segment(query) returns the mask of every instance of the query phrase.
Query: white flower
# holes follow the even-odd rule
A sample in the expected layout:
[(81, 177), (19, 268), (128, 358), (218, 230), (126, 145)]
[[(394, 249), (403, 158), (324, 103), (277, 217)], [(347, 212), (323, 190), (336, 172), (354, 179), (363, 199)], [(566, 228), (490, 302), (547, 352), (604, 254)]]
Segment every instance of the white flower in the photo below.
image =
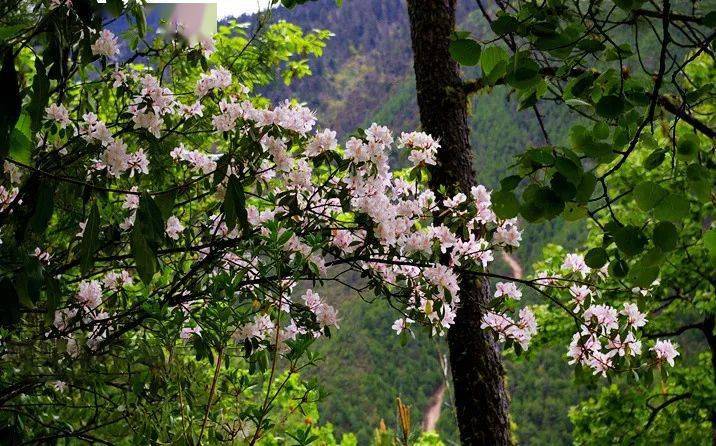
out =
[(190, 338), (193, 334), (199, 335), (202, 331), (201, 327), (196, 327), (191, 328), (191, 327), (183, 327), (180, 333), (180, 337), (181, 339), (186, 340)]
[(55, 390), (61, 393), (62, 393), (66, 390), (67, 386), (66, 382), (61, 381), (57, 380), (59, 381), (54, 381), (50, 382), (50, 383), (54, 389)]
[(397, 332), (395, 334), (400, 335), (404, 330), (408, 329), (409, 324), (410, 324), (414, 322), (412, 319), (408, 318), (401, 318), (396, 320), (392, 326), (392, 329)]
[(586, 264), (582, 255), (570, 253), (566, 257), (561, 267), (567, 270), (580, 273), (583, 278), (589, 273), (590, 269)]
[(113, 33), (109, 29), (105, 29), (100, 32), (99, 38), (91, 45), (91, 50), (93, 54), (111, 58), (119, 54), (119, 48), (117, 39)]
[(178, 240), (181, 233), (184, 229), (184, 227), (176, 216), (170, 216), (166, 224), (166, 232), (169, 237), (174, 240)]
[(149, 172), (148, 168), (149, 164), (149, 160), (147, 159), (146, 155), (142, 149), (141, 149), (136, 152), (130, 155), (127, 159), (127, 167), (130, 171), (130, 177), (133, 177), (136, 171), (140, 173), (148, 174)]
[(68, 110), (63, 105), (51, 104), (50, 106), (46, 107), (45, 111), (47, 119), (53, 120), (59, 124), (61, 128), (65, 129), (67, 125), (71, 123)]
[(630, 303), (623, 303), (624, 309), (619, 313), (626, 316), (627, 316), (629, 325), (634, 328), (642, 327), (647, 323), (646, 314), (640, 312), (636, 304)]
[(102, 288), (100, 282), (96, 280), (93, 280), (89, 282), (81, 282), (76, 297), (77, 301), (84, 306), (90, 309), (94, 309), (100, 305), (102, 294)]
[(337, 145), (336, 132), (330, 129), (326, 129), (321, 132), (317, 132), (314, 138), (306, 145), (305, 154), (308, 157), (314, 157), (326, 151), (334, 151)]
[(48, 265), (50, 262), (52, 256), (47, 252), (38, 247), (36, 247), (33, 254), (42, 264)]
[(518, 230), (515, 219), (505, 221), (501, 226), (497, 228), (492, 241), (496, 244), (501, 244), (509, 246), (519, 247), (521, 239), (521, 232)]
[(670, 366), (674, 366), (674, 361), (675, 357), (680, 355), (670, 340), (657, 340), (654, 346), (650, 350), (655, 352), (658, 361), (661, 362), (666, 361)]
[(498, 282), (495, 287), (496, 291), (495, 292), (494, 297), (499, 297), (504, 296), (512, 298), (516, 300), (520, 300), (522, 296), (522, 292), (518, 288), (515, 283), (511, 282), (504, 283), (502, 282)]

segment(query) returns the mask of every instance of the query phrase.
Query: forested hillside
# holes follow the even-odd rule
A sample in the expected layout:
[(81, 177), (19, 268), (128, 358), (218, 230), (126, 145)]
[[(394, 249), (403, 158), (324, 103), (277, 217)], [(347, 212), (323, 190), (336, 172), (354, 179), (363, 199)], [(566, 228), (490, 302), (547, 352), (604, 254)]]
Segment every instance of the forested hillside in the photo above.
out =
[[(307, 29), (327, 29), (334, 34), (325, 47), (323, 56), (311, 61), (312, 75), (286, 85), (279, 79), (261, 92), (274, 101), (294, 96), (319, 112), (319, 125), (335, 129), (342, 138), (356, 129), (378, 122), (398, 131), (417, 127), (419, 123), (406, 7), (402, 0), (374, 0), (346, 1), (338, 8), (333, 0), (318, 0), (290, 10), (280, 8), (272, 12), (271, 21), (285, 20)], [(321, 364), (316, 372), (328, 394), (320, 408), (323, 418), (335, 424), (338, 431), (355, 431), (361, 443), (366, 442), (381, 419), (395, 423), (395, 397), (400, 396), (420, 415), (426, 410), (434, 393), (444, 381), (439, 355), (447, 352), (442, 339), (434, 340), (423, 334), (404, 347), (385, 340), (396, 336), (391, 327), (394, 318), (380, 303), (368, 306), (347, 289), (326, 290), (338, 304), (347, 327), (336, 332), (333, 341), (323, 344), (323, 354), (340, 360)], [(544, 349), (508, 364), (514, 422), (520, 443), (538, 445), (569, 444), (571, 427), (567, 415), (568, 408), (585, 392), (565, 383), (572, 381), (571, 373), (562, 358), (564, 351)], [(474, 97), (472, 101), (471, 138), (478, 181), (494, 188), (513, 162), (513, 156), (527, 145), (543, 145), (541, 130), (532, 110), (519, 111), (503, 87), (496, 87), (496, 91)], [(572, 247), (583, 235), (580, 226), (566, 227), (563, 221), (527, 227), (517, 260), (527, 267), (538, 257), (546, 240)], [(564, 142), (569, 123), (575, 119), (556, 107), (540, 110), (553, 143)], [(480, 34), (486, 27), (472, 2), (460, 2), (459, 27)], [(444, 397), (438, 429), (445, 440), (457, 440), (449, 394)], [(238, 21), (254, 23), (249, 16)]]

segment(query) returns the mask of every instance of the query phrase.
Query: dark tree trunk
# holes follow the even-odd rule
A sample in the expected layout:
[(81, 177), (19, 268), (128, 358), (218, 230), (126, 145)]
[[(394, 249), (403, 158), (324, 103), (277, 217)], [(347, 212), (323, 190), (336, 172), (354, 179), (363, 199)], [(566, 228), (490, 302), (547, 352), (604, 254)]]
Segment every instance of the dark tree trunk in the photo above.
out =
[[(458, 66), (451, 57), (448, 50), (451, 34), (454, 30), (456, 0), (408, 0), (417, 94), (423, 131), (439, 139), (438, 164), (431, 172), (431, 186), (438, 196), (438, 187), (445, 186), (451, 195), (459, 190), (469, 194), (470, 189), (475, 183), (467, 120), (467, 100)], [(462, 445), (511, 445), (508, 415), (509, 398), (504, 385), (504, 372), (498, 347), (491, 334), (480, 329), (482, 311), (490, 296), (489, 284), (485, 281), (476, 281), (463, 278), (461, 282), (460, 303), (455, 324), (449, 329), (448, 340), (458, 422)]]

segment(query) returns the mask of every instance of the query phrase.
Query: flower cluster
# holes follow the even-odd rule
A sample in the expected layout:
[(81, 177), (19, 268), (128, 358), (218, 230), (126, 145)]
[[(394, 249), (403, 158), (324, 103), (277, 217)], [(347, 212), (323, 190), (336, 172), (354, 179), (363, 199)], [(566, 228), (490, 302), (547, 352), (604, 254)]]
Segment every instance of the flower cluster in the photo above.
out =
[[(421, 172), (438, 163), (439, 142), (424, 132), (403, 133), (396, 139), (390, 129), (375, 123), (340, 144), (336, 131), (316, 128), (316, 116), (310, 109), (292, 100), (269, 107), (251, 97), (249, 89), (235, 82), (230, 71), (220, 66), (167, 87), (149, 68), (138, 73), (116, 65), (103, 78), (116, 89), (118, 108), (79, 112), (85, 108), (53, 104), (46, 109), (47, 123), (40, 143), (52, 146), (83, 174), (74, 183), (100, 184), (106, 196), (95, 195), (100, 222), (84, 215), (71, 222), (72, 240), (91, 247), (86, 232), (108, 244), (112, 254), (80, 268), (63, 270), (74, 279), (64, 285), (75, 298), (56, 307), (54, 330), (47, 336), (64, 339), (67, 353), (76, 357), (87, 347), (94, 352), (115, 336), (119, 325), (131, 327), (138, 308), (149, 301), (170, 313), (161, 316), (175, 329), (178, 340), (199, 340), (216, 336), (217, 319), (230, 314), (231, 338), (250, 353), (263, 350), (287, 351), (298, 340), (310, 341), (340, 327), (338, 313), (314, 288), (316, 283), (343, 283), (345, 273), (360, 275), (363, 289), (388, 299), (401, 314), (392, 327), (399, 335), (416, 325), (427, 326), (433, 335), (444, 335), (456, 321), (462, 284), (489, 277), (496, 251), (518, 248), (523, 238), (516, 219), (501, 219), (493, 212), (491, 191), (479, 184), (468, 190), (430, 191)], [(633, 303), (619, 311), (598, 300), (592, 287), (577, 283), (569, 288), (574, 310), (584, 323), (569, 350), (573, 361), (592, 366), (597, 374), (612, 369), (612, 358), (642, 354), (637, 332), (647, 320)], [(514, 282), (497, 282), (494, 296), (481, 321), (482, 328), (492, 330), (499, 339), (527, 349), (538, 328), (531, 308), (518, 306), (523, 291)], [(564, 277), (583, 279), (604, 273), (591, 271), (580, 255), (570, 254), (563, 263)], [(14, 202), (22, 176), (6, 166), (12, 190), (0, 185), (0, 213)], [(95, 54), (112, 57), (119, 52), (116, 38), (106, 29), (92, 47)], [(48, 246), (35, 255), (48, 269), (55, 266), (48, 252), (67, 252), (72, 246)], [(395, 150), (404, 150), (413, 168), (394, 171), (389, 162)], [(653, 350), (657, 360), (672, 363), (676, 352), (661, 342)], [(551, 286), (553, 278), (541, 280), (540, 285)], [(78, 148), (89, 157), (67, 152)]]
[[(594, 374), (605, 376), (610, 371), (620, 370), (626, 363), (626, 358), (640, 358), (644, 353), (643, 342), (640, 338), (640, 331), (648, 322), (647, 315), (641, 312), (636, 304), (631, 302), (623, 302), (621, 310), (600, 299), (602, 293), (597, 284), (608, 276), (606, 268), (594, 270), (587, 265), (582, 254), (570, 253), (564, 257), (559, 271), (551, 274), (544, 271), (539, 273), (535, 281), (543, 290), (549, 287), (559, 290), (566, 289), (569, 301), (566, 305), (571, 307), (572, 315), (581, 321), (580, 328), (573, 336), (568, 349), (569, 363), (591, 368)], [(651, 350), (654, 354), (655, 363), (665, 362), (672, 366), (678, 353), (670, 341), (658, 341)]]
[(108, 29), (104, 29), (99, 33), (99, 37), (97, 39), (91, 46), (92, 54), (102, 56), (109, 58), (112, 58), (118, 55), (120, 51), (117, 37)]

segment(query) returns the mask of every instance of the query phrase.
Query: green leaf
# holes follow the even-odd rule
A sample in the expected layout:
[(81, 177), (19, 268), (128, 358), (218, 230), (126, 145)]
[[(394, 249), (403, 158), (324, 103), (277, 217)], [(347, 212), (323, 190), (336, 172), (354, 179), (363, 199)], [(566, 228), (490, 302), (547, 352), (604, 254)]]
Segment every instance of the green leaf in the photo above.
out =
[(657, 279), (659, 271), (658, 266), (651, 266), (639, 261), (629, 270), (629, 280), (636, 286), (643, 288), (648, 288)]
[(32, 95), (30, 103), (28, 107), (28, 112), (31, 119), (31, 129), (34, 133), (40, 128), (44, 114), (44, 110), (47, 105), (49, 97), (50, 82), (46, 74), (45, 67), (40, 57), (36, 57), (35, 64), (36, 73), (33, 78), (32, 91)]
[(633, 226), (626, 226), (615, 230), (613, 236), (618, 248), (625, 254), (629, 256), (633, 256), (642, 252), (647, 242), (647, 240), (640, 228)]
[(645, 160), (643, 164), (644, 168), (649, 171), (654, 169), (661, 165), (665, 158), (667, 151), (662, 149), (658, 149), (651, 153)]
[(596, 114), (605, 118), (615, 118), (620, 115), (624, 111), (625, 107), (625, 102), (623, 98), (619, 96), (615, 95), (608, 95), (601, 98), (597, 103), (595, 107)]
[(604, 50), (606, 46), (599, 40), (591, 38), (586, 38), (581, 40), (577, 44), (578, 48), (589, 53), (592, 53)]
[(594, 269), (598, 269), (605, 265), (608, 260), (608, 256), (606, 250), (602, 248), (594, 248), (589, 250), (585, 256), (585, 262), (589, 267)]
[(520, 207), (518, 199), (512, 191), (501, 190), (493, 192), (492, 197), (493, 210), (497, 216), (503, 219), (507, 219), (512, 218), (518, 215)]
[(481, 48), (479, 44), (474, 39), (458, 39), (452, 41), (449, 46), (449, 51), (451, 55), (456, 61), (462, 65), (471, 66), (475, 66), (480, 62)]
[(171, 191), (157, 195), (154, 198), (155, 203), (160, 211), (163, 221), (166, 221), (172, 214), (173, 209), (176, 197), (176, 190)]
[(550, 187), (559, 197), (565, 201), (571, 200), (575, 197), (576, 193), (576, 188), (565, 176), (558, 172), (551, 177), (550, 183)]
[(33, 256), (27, 256), (26, 260), (22, 268), (14, 279), (15, 287), (21, 303), (28, 308), (32, 308), (39, 299), (41, 290), (43, 285), (43, 271), (42, 266), (37, 258)]
[(245, 230), (249, 228), (244, 191), (239, 179), (235, 175), (231, 175), (229, 178), (223, 205), (227, 227), (231, 231), (237, 224), (237, 220), (241, 227)]
[(153, 246), (157, 246), (164, 238), (164, 230), (165, 226), (161, 211), (151, 196), (144, 192), (140, 197), (139, 206), (135, 222), (135, 228), (139, 230), (143, 233), (143, 237)]
[(487, 77), (492, 84), (504, 74), (507, 68), (507, 62), (510, 57), (506, 50), (501, 47), (492, 45), (484, 48), (481, 53), (480, 61), (480, 65), (483, 75)]
[(507, 177), (500, 180), (501, 189), (507, 191), (514, 190), (518, 186), (522, 179), (522, 177), (518, 175), (513, 175)]
[(490, 25), (492, 29), (497, 35), (501, 35), (515, 32), (519, 25), (519, 21), (514, 17), (508, 14), (502, 13), (493, 21)]
[(596, 187), (597, 181), (596, 177), (593, 173), (589, 172), (583, 175), (575, 196), (575, 201), (582, 203), (589, 201), (593, 194)]
[(638, 8), (644, 2), (641, 0), (615, 0), (614, 3), (619, 7), (627, 11)]
[(12, 25), (0, 26), (0, 41), (6, 41), (13, 37), (28, 27), (24, 25), (20, 24)]
[(678, 222), (689, 216), (689, 204), (688, 200), (684, 195), (678, 194), (669, 194), (654, 208), (654, 215), (658, 220), (665, 221)]
[(12, 159), (28, 165), (31, 164), (31, 120), (30, 116), (26, 114), (21, 114), (10, 136), (10, 145), (9, 154)]
[(653, 231), (653, 241), (655, 245), (664, 251), (671, 251), (677, 247), (678, 239), (678, 234), (677, 229), (673, 223), (666, 221), (655, 224)]
[(132, 14), (136, 22), (138, 32), (140, 37), (144, 37), (146, 33), (146, 28), (147, 24), (143, 5), (138, 3), (132, 9)]
[(555, 158), (553, 154), (552, 149), (548, 147), (539, 148), (530, 149), (525, 153), (531, 160), (539, 164), (544, 165), (550, 165), (555, 162)]
[(573, 98), (565, 100), (565, 103), (569, 106), (574, 107), (578, 107), (591, 108), (594, 106), (591, 104), (581, 99)]
[(678, 139), (679, 140), (676, 148), (677, 156), (682, 159), (687, 160), (693, 159), (699, 151), (700, 144), (698, 136), (692, 133), (690, 133)]
[(627, 277), (626, 276), (629, 270), (628, 264), (624, 260), (617, 258), (610, 263), (608, 270), (610, 275), (619, 278)]
[(47, 228), (54, 211), (54, 199), (55, 185), (53, 181), (44, 179), (41, 183), (38, 190), (35, 207), (27, 228), (33, 232), (39, 234), (43, 234)]
[(118, 17), (122, 13), (124, 6), (124, 2), (121, 0), (107, 0), (107, 7), (109, 11), (114, 17)]
[(150, 245), (139, 226), (135, 225), (130, 236), (130, 246), (132, 255), (135, 261), (136, 268), (142, 282), (148, 285), (151, 281), (156, 271), (156, 264), (157, 262), (155, 252), (151, 249)]
[(520, 208), (520, 212), (527, 221), (534, 222), (544, 218), (549, 220), (561, 214), (565, 207), (564, 201), (548, 187), (532, 187), (526, 189), (523, 195), (523, 202)]
[(541, 79), (539, 73), (540, 67), (535, 61), (530, 58), (529, 53), (521, 52), (512, 57), (514, 62), (510, 61), (508, 68), (508, 74), (506, 80), (509, 85), (515, 88), (523, 90), (531, 88), (538, 84)]
[(563, 157), (556, 157), (555, 163), (555, 167), (563, 176), (573, 184), (576, 185), (580, 184), (583, 171), (581, 164), (577, 164), (569, 158)]
[(668, 194), (666, 190), (654, 182), (646, 181), (637, 185), (634, 189), (634, 197), (636, 202), (640, 209), (647, 211), (657, 206)]
[(96, 202), (93, 202), (88, 218), (86, 222), (80, 246), (80, 268), (82, 273), (84, 274), (88, 272), (94, 263), (94, 254), (98, 247), (98, 242), (100, 226), (100, 219), (99, 210)]

